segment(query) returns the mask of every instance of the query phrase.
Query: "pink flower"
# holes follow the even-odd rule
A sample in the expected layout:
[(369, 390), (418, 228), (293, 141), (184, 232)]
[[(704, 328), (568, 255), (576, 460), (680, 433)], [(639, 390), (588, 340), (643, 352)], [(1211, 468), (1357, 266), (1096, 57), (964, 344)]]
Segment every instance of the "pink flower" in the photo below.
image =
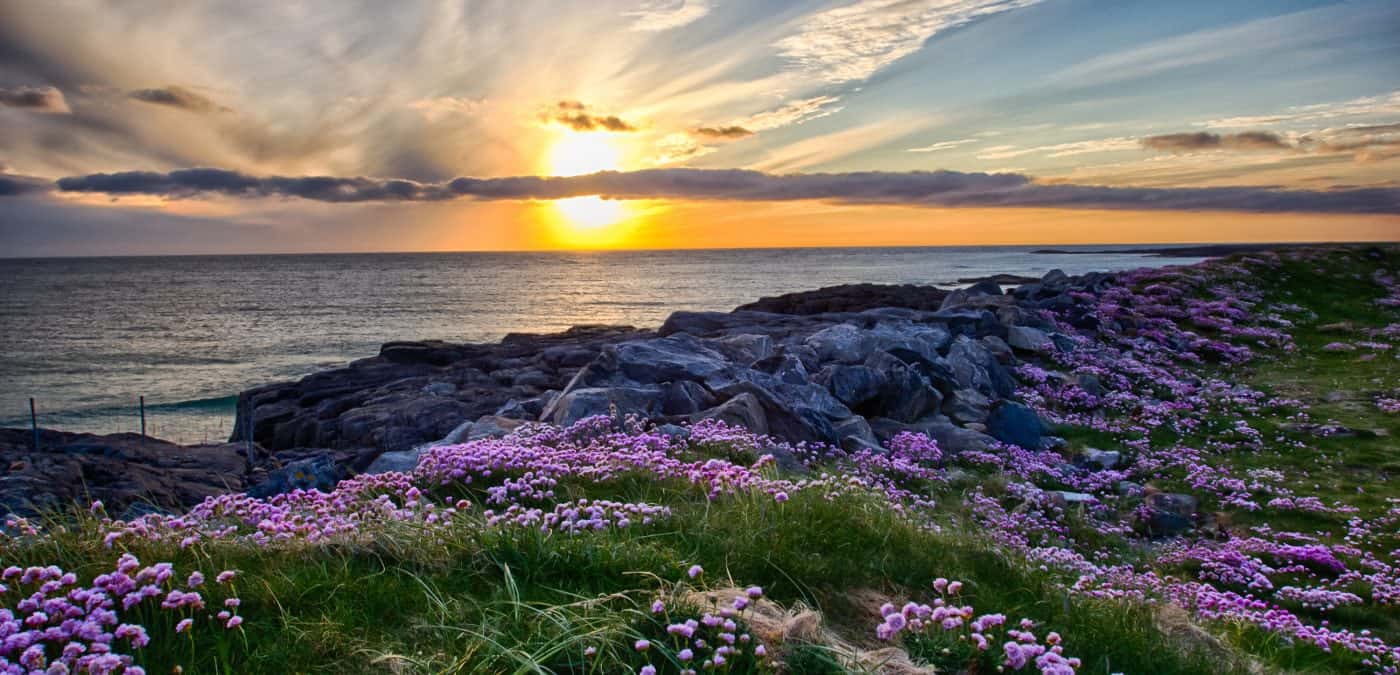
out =
[(703, 569), (700, 565), (696, 564), (689, 567), (687, 571), (688, 576), (693, 579), (699, 577), (703, 573)]

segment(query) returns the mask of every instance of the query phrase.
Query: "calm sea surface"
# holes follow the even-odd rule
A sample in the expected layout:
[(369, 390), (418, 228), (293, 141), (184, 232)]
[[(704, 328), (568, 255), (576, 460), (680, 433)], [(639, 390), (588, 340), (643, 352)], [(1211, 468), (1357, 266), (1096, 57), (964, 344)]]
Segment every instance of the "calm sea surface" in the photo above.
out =
[(380, 343), (392, 340), (494, 341), (509, 332), (551, 332), (586, 322), (657, 326), (674, 310), (727, 310), (762, 296), (852, 282), (953, 284), (957, 278), (1005, 272), (1038, 275), (1057, 267), (1069, 273), (1195, 262), (1127, 254), (1031, 255), (1032, 247), (731, 250), (585, 253), (492, 253), (0, 259), (0, 426), (29, 426), (28, 397), (37, 399), (40, 426), (101, 433), (138, 430), (137, 399), (146, 396), (150, 433), (179, 442), (221, 441), (229, 435), (236, 392), (254, 385), (292, 378), (377, 353)]

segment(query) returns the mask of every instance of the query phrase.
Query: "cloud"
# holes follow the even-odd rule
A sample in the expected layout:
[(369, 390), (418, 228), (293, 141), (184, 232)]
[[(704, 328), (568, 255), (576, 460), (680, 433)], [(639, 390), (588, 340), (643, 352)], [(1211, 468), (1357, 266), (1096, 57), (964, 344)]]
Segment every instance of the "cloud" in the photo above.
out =
[(128, 92), (128, 97), (137, 101), (187, 110), (200, 113), (225, 112), (231, 112), (231, 109), (220, 105), (200, 94), (180, 86), (172, 85), (162, 88), (139, 89)]
[(1105, 152), (1115, 152), (1140, 148), (1138, 139), (1126, 137), (1117, 137), (1022, 148), (1012, 145), (1003, 145), (988, 147), (976, 156), (980, 159), (989, 160), (1005, 159), (1038, 153), (1053, 158)]
[(692, 133), (699, 136), (718, 139), (737, 139), (755, 135), (754, 131), (739, 125), (731, 125), (729, 126), (707, 127), (702, 126), (691, 129)]
[(544, 119), (569, 127), (577, 131), (595, 131), (630, 132), (637, 131), (637, 127), (623, 120), (615, 115), (596, 115), (589, 112), (589, 107), (579, 101), (569, 100), (562, 100), (557, 102), (553, 109), (543, 115)]
[(1387, 116), (1400, 115), (1400, 90), (1386, 94), (1356, 98), (1344, 101), (1295, 106), (1289, 107), (1278, 113), (1266, 115), (1240, 116), (1208, 120), (1198, 124), (1209, 128), (1240, 128), (1336, 119), (1348, 117)]
[(781, 39), (775, 44), (780, 54), (800, 69), (833, 83), (863, 80), (892, 63), (919, 50), (928, 39), (941, 32), (961, 26), (980, 18), (1036, 4), (1041, 0), (863, 0), (819, 13), (804, 21), (796, 34)]
[(788, 102), (778, 108), (755, 114), (736, 122), (735, 125), (757, 132), (769, 130), (795, 124), (800, 124), (840, 112), (844, 108), (833, 105), (839, 101), (838, 96), (816, 96)]
[(1186, 153), (1213, 150), (1266, 151), (1275, 150), (1294, 150), (1293, 146), (1280, 135), (1265, 131), (1248, 131), (1234, 134), (1219, 134), (1207, 132), (1178, 133), (1145, 137), (1141, 139), (1142, 147), (1153, 150), (1176, 153)]
[(924, 146), (906, 149), (906, 152), (920, 153), (937, 152), (950, 149), (964, 145), (979, 142), (977, 139), (958, 139), (960, 140), (945, 141), (939, 142)]
[(633, 21), (629, 27), (633, 31), (651, 32), (664, 31), (687, 25), (707, 15), (712, 7), (706, 0), (671, 0), (667, 1), (653, 0), (643, 3), (638, 10), (624, 13), (624, 16), (632, 17)]
[(0, 165), (0, 197), (10, 197), (47, 192), (52, 190), (54, 186), (53, 182), (47, 180), (15, 174), (3, 173), (4, 167)]
[(432, 98), (419, 99), (409, 102), (408, 107), (418, 112), (430, 121), (435, 121), (460, 115), (471, 115), (480, 111), (484, 101), (465, 97), (443, 96)]
[(486, 200), (549, 200), (591, 195), (617, 199), (672, 199), (750, 201), (822, 200), (846, 203), (944, 207), (1033, 207), (1042, 208), (1272, 212), (1400, 214), (1400, 189), (1288, 190), (1258, 187), (1150, 188), (1038, 183), (1026, 175), (1011, 173), (992, 174), (945, 171), (773, 174), (749, 170), (715, 170), (674, 168), (600, 173), (568, 177), (525, 176), (494, 178), (461, 178), (439, 183), (360, 177), (258, 177), (220, 169), (189, 169), (166, 173), (133, 172), (67, 177), (56, 182), (62, 191), (120, 194), (146, 194), (177, 198), (211, 194), (239, 197), (292, 197), (329, 202), (402, 201), (435, 201), (463, 198)]
[(1207, 132), (1181, 133), (1142, 138), (1142, 146), (1149, 149), (1180, 154), (1205, 151), (1231, 150), (1236, 151), (1284, 151), (1312, 154), (1340, 154), (1351, 153), (1358, 162), (1377, 161), (1394, 157), (1400, 153), (1400, 124), (1381, 124), (1322, 129), (1295, 136), (1292, 140), (1274, 132), (1264, 131), (1249, 131), (1232, 134), (1219, 134)]
[(0, 106), (29, 110), (34, 112), (67, 114), (71, 112), (63, 93), (53, 86), (41, 87), (20, 86), (15, 88), (0, 88)]

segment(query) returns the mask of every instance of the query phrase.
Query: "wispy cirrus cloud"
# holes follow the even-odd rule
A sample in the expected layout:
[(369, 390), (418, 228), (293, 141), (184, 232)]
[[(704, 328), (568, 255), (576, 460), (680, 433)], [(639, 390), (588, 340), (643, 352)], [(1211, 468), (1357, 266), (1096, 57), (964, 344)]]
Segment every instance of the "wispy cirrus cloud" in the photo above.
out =
[(1115, 152), (1140, 148), (1139, 139), (1128, 137), (1115, 137), (1029, 147), (1020, 147), (1012, 145), (1002, 145), (989, 147), (977, 154), (978, 159), (991, 160), (1000, 160), (1036, 154), (1040, 154), (1046, 157), (1055, 158), (1105, 152)]
[(957, 139), (959, 140), (943, 141), (934, 143), (929, 145), (911, 148), (906, 149), (906, 152), (921, 153), (938, 152), (951, 149), (965, 145), (979, 142), (979, 139)]
[(33, 112), (66, 114), (71, 112), (63, 94), (58, 88), (50, 86), (41, 87), (25, 86), (11, 88), (0, 88), (0, 106), (28, 110)]
[(69, 177), (56, 181), (59, 190), (117, 195), (144, 194), (180, 198), (211, 194), (249, 198), (290, 197), (329, 202), (440, 201), (461, 198), (488, 200), (547, 200), (592, 195), (621, 199), (672, 199), (750, 201), (824, 200), (846, 203), (942, 207), (1020, 207), (1173, 211), (1216, 210), (1224, 211), (1400, 214), (1400, 188), (1373, 188), (1319, 191), (1249, 187), (1175, 188), (1111, 187), (1065, 183), (1045, 184), (1016, 173), (991, 174), (944, 171), (775, 174), (749, 170), (713, 170), (680, 168), (598, 173), (568, 177), (459, 178), (439, 183), (373, 178), (254, 176), (219, 169), (194, 169), (169, 172), (130, 172)]
[(1196, 124), (1210, 128), (1239, 128), (1331, 120), (1353, 117), (1379, 117), (1400, 115), (1400, 89), (1386, 94), (1356, 98), (1344, 101), (1292, 106), (1273, 114), (1239, 116), (1212, 119)]
[(776, 44), (781, 55), (797, 67), (831, 83), (864, 80), (883, 68), (919, 50), (926, 41), (937, 34), (992, 15), (1036, 4), (1041, 0), (861, 0), (854, 3), (819, 13), (804, 20), (795, 34), (780, 39)]
[(670, 30), (690, 24), (709, 14), (712, 5), (706, 0), (648, 0), (639, 9), (623, 14), (634, 19), (628, 28), (634, 31), (653, 32)]

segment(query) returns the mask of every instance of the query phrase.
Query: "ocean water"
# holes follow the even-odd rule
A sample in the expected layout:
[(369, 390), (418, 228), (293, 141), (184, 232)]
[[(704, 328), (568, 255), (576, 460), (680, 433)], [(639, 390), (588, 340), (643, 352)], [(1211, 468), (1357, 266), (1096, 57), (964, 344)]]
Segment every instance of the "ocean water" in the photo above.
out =
[(586, 322), (656, 327), (674, 310), (727, 310), (762, 296), (855, 282), (955, 285), (956, 278), (1001, 273), (1039, 275), (1056, 267), (1070, 273), (1195, 262), (1125, 253), (1033, 254), (1034, 247), (961, 247), (953, 248), (794, 249), (618, 252), (401, 254), (0, 259), (0, 426), (29, 426), (29, 397), (35, 398), (41, 427), (100, 433), (139, 430), (138, 397), (145, 396), (149, 434), (184, 443), (223, 441), (231, 431), (236, 393), (251, 386), (288, 379), (376, 354), (381, 343), (394, 340), (494, 341), (509, 332), (553, 332)]

